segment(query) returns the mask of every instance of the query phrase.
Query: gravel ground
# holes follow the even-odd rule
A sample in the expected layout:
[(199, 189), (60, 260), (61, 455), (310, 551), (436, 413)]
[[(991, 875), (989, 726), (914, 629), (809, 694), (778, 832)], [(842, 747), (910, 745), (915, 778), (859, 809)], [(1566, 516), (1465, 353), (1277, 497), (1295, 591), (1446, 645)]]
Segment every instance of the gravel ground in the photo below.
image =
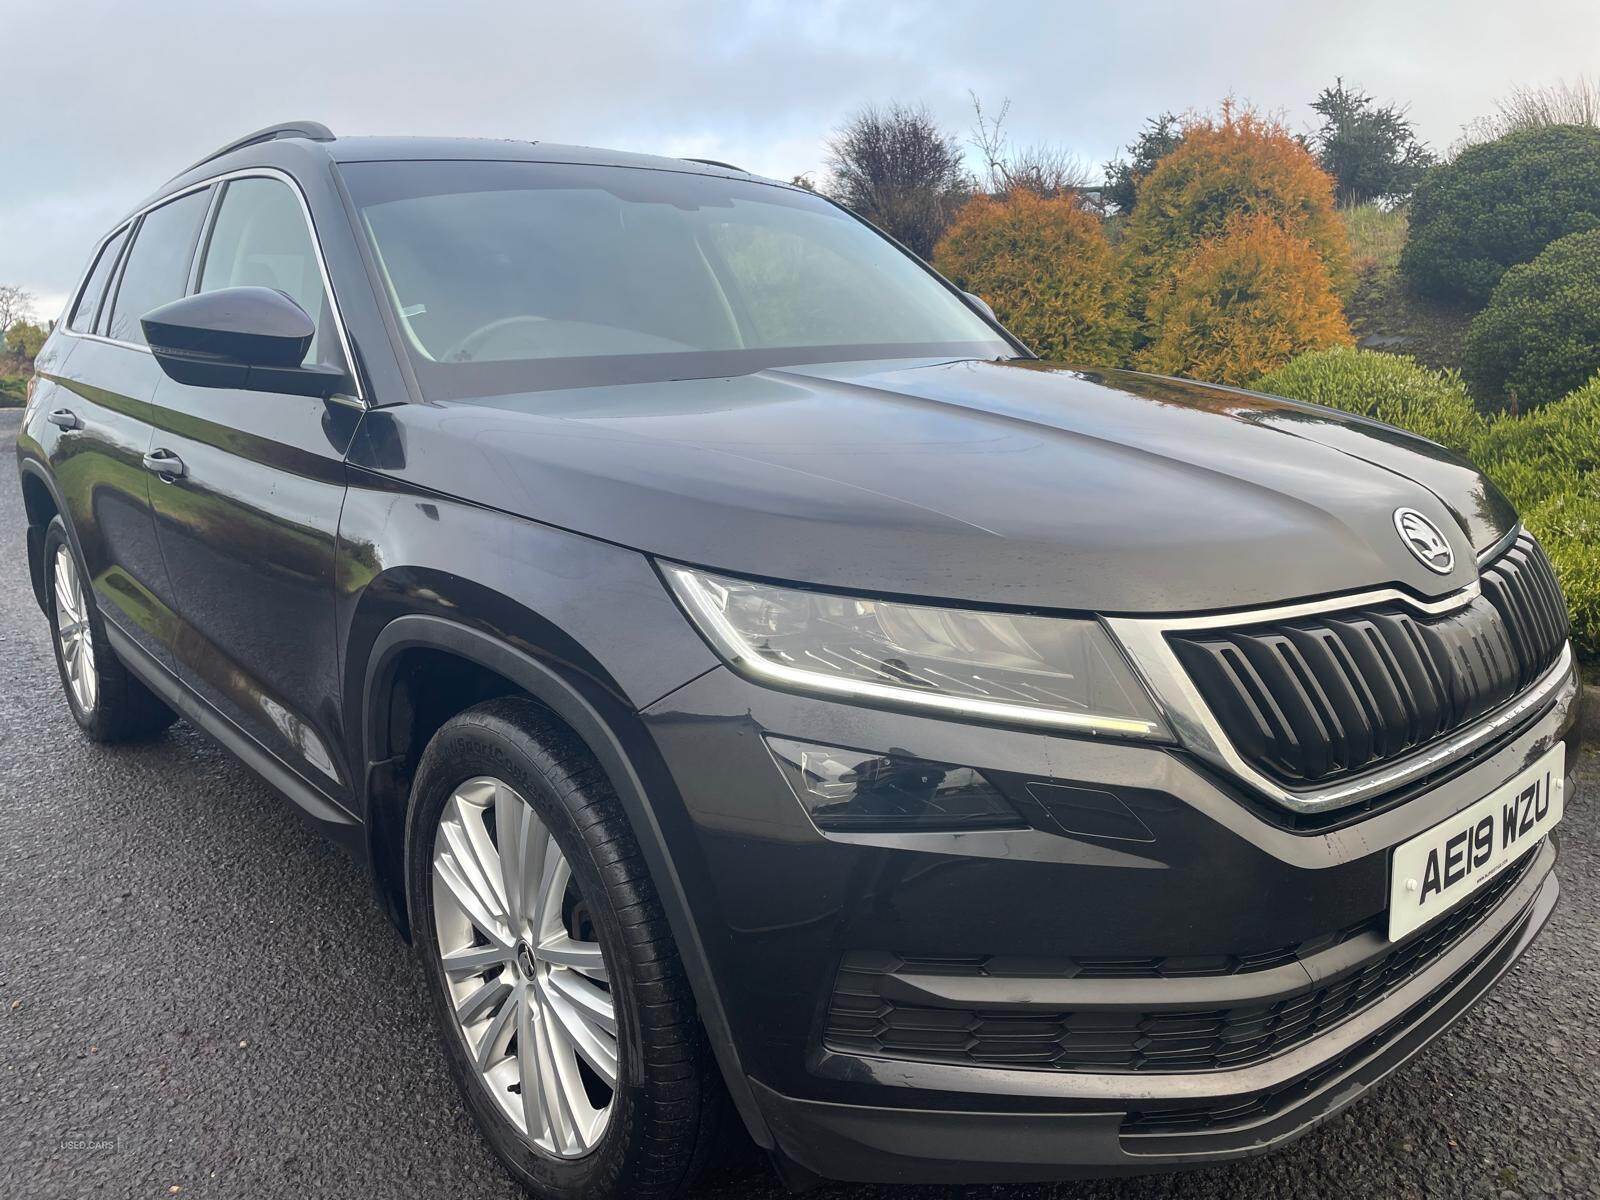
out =
[[(0, 482), (0, 1177), (9, 1196), (212, 1197), (518, 1195), (465, 1119), (425, 1018), (419, 969), (372, 904), (361, 870), (305, 828), (287, 803), (184, 723), (147, 746), (106, 750), (80, 739), (62, 700), (45, 628), (26, 581), (21, 496), (11, 479)], [(966, 1190), (968, 1197), (1512, 1197), (1600, 1195), (1600, 888), (1596, 884), (1597, 812), (1583, 795), (1566, 815), (1562, 905), (1544, 937), (1490, 998), (1391, 1082), (1282, 1154), (1248, 1163), (1181, 1174), (1043, 1188)], [(756, 1200), (784, 1193), (761, 1163), (713, 1177), (701, 1197)], [(820, 1198), (947, 1196), (943, 1189), (840, 1188), (813, 1193)], [(9, 461), (18, 415), (0, 411), (0, 445)], [(1600, 761), (1590, 754), (1581, 768), (1591, 794), (1600, 782)]]

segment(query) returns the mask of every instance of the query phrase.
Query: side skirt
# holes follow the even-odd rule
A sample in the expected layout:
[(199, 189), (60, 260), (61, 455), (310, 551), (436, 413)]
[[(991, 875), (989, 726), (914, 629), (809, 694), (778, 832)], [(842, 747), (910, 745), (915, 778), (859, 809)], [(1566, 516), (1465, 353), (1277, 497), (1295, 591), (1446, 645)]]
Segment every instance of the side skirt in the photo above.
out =
[(210, 706), (111, 622), (103, 621), (109, 643), (121, 662), (162, 700), (298, 806), (317, 829), (358, 854), (364, 852), (358, 818), (330, 800)]

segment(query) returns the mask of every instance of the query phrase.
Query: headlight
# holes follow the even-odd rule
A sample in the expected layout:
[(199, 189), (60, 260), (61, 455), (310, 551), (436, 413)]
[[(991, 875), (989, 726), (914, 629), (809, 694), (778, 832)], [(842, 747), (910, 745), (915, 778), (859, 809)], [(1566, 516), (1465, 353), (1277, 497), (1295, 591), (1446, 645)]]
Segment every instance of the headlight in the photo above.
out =
[(939, 710), (957, 716), (1143, 738), (1169, 736), (1152, 701), (1099, 622), (915, 605), (772, 586), (664, 563), (665, 576), (691, 618), (731, 667), (754, 679), (795, 689)]

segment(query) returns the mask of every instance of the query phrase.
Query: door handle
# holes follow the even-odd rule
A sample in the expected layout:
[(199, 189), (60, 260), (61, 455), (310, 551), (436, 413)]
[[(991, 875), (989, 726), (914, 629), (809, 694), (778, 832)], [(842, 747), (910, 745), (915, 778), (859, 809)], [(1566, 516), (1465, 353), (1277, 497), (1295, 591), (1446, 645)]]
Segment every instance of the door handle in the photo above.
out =
[(72, 430), (81, 429), (83, 424), (80, 418), (71, 410), (62, 408), (51, 412), (45, 417), (49, 422), (65, 430)]
[(159, 448), (144, 455), (142, 461), (145, 468), (169, 481), (183, 477), (185, 473), (184, 463), (178, 456), (169, 450)]

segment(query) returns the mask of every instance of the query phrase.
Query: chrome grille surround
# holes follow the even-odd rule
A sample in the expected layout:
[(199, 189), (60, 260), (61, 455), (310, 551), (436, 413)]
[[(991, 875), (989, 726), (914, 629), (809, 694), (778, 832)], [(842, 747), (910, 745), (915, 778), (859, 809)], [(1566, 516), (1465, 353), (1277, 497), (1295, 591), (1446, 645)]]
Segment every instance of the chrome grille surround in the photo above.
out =
[(1449, 617), (1485, 600), (1504, 603), (1504, 580), (1493, 570), (1503, 557), (1535, 545), (1530, 536), (1518, 529), (1480, 559), (1480, 571), (1498, 592), (1487, 597), (1479, 580), (1440, 600), (1425, 601), (1392, 587), (1345, 596), (1250, 611), (1181, 618), (1106, 618), (1106, 622), (1157, 699), (1180, 742), (1198, 756), (1239, 779), (1256, 792), (1295, 814), (1323, 813), (1367, 800), (1432, 774), (1493, 739), (1552, 702), (1566, 708), (1575, 702), (1577, 686), (1571, 644), (1564, 637), (1555, 660), (1508, 700), (1463, 727), (1451, 729), (1400, 758), (1377, 764), (1364, 773), (1308, 786), (1292, 786), (1259, 767), (1235, 744), (1174, 650), (1170, 637), (1215, 631), (1231, 631), (1337, 614), (1355, 614), (1379, 608), (1405, 610), (1424, 618)]

